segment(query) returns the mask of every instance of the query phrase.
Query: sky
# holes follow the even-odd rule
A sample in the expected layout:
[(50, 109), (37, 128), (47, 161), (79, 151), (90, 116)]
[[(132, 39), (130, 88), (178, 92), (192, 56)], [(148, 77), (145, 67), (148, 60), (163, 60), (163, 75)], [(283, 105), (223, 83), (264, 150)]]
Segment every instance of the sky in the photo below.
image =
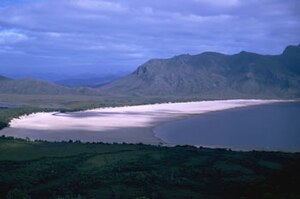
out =
[(300, 0), (295, 0), (0, 0), (0, 74), (15, 77), (32, 77), (48, 79), (61, 79), (76, 75), (97, 75), (106, 74), (129, 73), (148, 60), (154, 58), (167, 58), (181, 54), (197, 54), (207, 51), (215, 51), (227, 54), (234, 54), (244, 50), (265, 54), (280, 54), (287, 45), (296, 45), (300, 43)]

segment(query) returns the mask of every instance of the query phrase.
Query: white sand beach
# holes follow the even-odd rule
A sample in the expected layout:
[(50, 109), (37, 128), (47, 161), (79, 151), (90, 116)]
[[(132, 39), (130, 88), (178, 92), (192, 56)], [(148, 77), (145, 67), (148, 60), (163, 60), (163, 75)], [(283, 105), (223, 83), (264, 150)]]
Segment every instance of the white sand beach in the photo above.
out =
[(129, 143), (159, 144), (164, 142), (156, 137), (152, 131), (153, 128), (163, 123), (191, 116), (197, 114), (201, 114), (213, 111), (218, 111), (235, 108), (279, 102), (283, 100), (227, 100), (205, 101), (194, 102), (172, 103), (133, 106), (102, 108), (77, 112), (64, 113), (52, 112), (42, 112), (20, 117), (20, 118), (11, 120), (10, 127), (0, 131), (0, 135), (12, 136), (22, 138), (39, 139), (51, 141), (71, 140), (80, 140), (86, 142), (106, 142), (111, 143), (116, 142), (120, 143), (124, 142)]

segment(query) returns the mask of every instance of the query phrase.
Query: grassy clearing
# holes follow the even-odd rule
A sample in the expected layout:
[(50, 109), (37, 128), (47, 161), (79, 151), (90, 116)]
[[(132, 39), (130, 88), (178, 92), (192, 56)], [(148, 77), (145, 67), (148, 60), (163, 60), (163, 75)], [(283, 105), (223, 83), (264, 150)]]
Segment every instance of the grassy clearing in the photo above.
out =
[(296, 185), (300, 183), (300, 154), (296, 153), (266, 152), (235, 152), (226, 150), (189, 147), (159, 147), (143, 145), (90, 143), (68, 142), (61, 143), (37, 142), (1, 137), (0, 142), (0, 199), (8, 196), (22, 194), (31, 198), (154, 198), (275, 198), (299, 198), (300, 192)]

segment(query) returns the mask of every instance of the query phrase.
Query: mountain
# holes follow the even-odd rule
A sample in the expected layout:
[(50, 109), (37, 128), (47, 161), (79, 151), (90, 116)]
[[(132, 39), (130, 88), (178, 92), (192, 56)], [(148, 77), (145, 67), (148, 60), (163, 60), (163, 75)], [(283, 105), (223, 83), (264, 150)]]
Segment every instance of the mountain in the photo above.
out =
[[(201, 54), (195, 55), (184, 54), (167, 59), (153, 59), (140, 66), (131, 74), (98, 88), (71, 87), (72, 88), (34, 79), (11, 79), (0, 75), (0, 94), (25, 94), (48, 95), (100, 95), (130, 97), (172, 97), (176, 99), (193, 97), (205, 99), (242, 98), (300, 98), (300, 45), (297, 46), (289, 46), (279, 55), (262, 55), (243, 51), (237, 54), (229, 55), (213, 52), (205, 52)], [(93, 85), (97, 85), (101, 79), (91, 79), (85, 80)], [(73, 85), (84, 83), (77, 79), (66, 81)]]
[(10, 78), (3, 76), (0, 75), (0, 82), (3, 81), (11, 79)]
[(109, 74), (107, 75), (102, 75), (86, 77), (77, 77), (64, 79), (57, 81), (53, 82), (59, 85), (70, 87), (98, 87), (109, 83), (119, 78), (124, 75), (117, 75)]
[(255, 97), (267, 98), (271, 97), (290, 98), (300, 98), (300, 45), (297, 46), (288, 46), (281, 55), (262, 55), (243, 51), (237, 54), (229, 55), (213, 52), (206, 52), (196, 55), (183, 54), (169, 59), (153, 59), (140, 66), (133, 73), (100, 88), (102, 92), (118, 95), (153, 96), (177, 96), (175, 97), (186, 96), (222, 99), (220, 98)]
[(0, 93), (3, 94), (26, 94), (47, 95), (95, 95), (99, 94), (99, 92), (95, 90), (87, 88), (69, 88), (61, 86), (51, 83), (39, 80), (31, 79), (10, 79), (3, 76), (0, 76)]

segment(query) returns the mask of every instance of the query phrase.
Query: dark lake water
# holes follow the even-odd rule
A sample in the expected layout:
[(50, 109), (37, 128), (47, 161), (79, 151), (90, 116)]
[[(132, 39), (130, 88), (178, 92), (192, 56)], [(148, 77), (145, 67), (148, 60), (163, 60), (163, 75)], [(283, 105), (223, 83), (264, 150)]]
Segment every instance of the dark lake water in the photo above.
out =
[(241, 149), (258, 149), (281, 150), (300, 150), (300, 102), (290, 102), (288, 103), (279, 103), (266, 105), (262, 105), (216, 112), (212, 112), (200, 115), (190, 118), (176, 121), (165, 124), (154, 129), (155, 135), (166, 142), (172, 144), (184, 144), (205, 146)]

